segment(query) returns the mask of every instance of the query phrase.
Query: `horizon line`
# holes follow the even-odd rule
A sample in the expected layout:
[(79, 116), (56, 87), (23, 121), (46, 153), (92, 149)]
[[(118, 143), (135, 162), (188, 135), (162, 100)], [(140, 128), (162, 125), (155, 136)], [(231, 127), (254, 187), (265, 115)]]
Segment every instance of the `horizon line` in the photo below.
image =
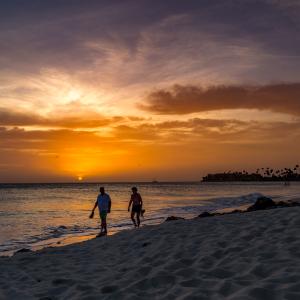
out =
[(166, 180), (160, 181), (156, 180), (152, 181), (102, 181), (104, 182), (96, 181), (72, 181), (52, 182), (0, 182), (0, 185), (17, 184), (127, 184), (131, 183), (142, 184), (149, 183), (153, 184), (170, 183), (197, 183), (202, 181), (201, 179), (199, 180)]

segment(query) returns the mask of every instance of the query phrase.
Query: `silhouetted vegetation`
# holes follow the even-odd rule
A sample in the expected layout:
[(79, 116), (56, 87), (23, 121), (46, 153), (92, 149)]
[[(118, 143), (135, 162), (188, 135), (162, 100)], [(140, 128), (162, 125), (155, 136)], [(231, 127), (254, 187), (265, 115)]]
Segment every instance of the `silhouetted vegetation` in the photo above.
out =
[(268, 167), (264, 168), (259, 168), (253, 173), (249, 173), (245, 170), (236, 172), (229, 171), (222, 173), (209, 174), (203, 177), (202, 181), (207, 182), (211, 182), (234, 181), (282, 181), (286, 182), (293, 181), (300, 181), (300, 173), (298, 173), (299, 165), (297, 165), (293, 168), (288, 168), (280, 169), (276, 170)]

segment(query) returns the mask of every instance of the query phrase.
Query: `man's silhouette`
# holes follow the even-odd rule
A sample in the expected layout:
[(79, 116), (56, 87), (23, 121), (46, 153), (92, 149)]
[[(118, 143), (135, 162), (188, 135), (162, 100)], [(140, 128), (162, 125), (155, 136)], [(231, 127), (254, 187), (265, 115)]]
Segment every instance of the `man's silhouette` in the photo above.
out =
[(110, 196), (106, 193), (104, 187), (100, 187), (100, 194), (98, 194), (97, 199), (91, 213), (90, 218), (93, 218), (94, 214), (94, 211), (96, 208), (98, 206), (100, 218), (101, 220), (101, 230), (98, 236), (107, 235), (107, 225), (106, 221), (107, 213), (110, 213), (111, 207), (111, 200)]

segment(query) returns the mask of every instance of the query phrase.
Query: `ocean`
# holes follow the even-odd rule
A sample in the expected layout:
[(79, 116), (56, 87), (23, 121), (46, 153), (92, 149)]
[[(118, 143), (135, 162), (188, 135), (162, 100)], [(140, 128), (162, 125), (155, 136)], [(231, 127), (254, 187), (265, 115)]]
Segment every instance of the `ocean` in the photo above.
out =
[(99, 218), (97, 209), (94, 219), (89, 219), (90, 212), (95, 202), (100, 186), (103, 185), (112, 198), (112, 210), (108, 217), (108, 226), (109, 234), (113, 234), (119, 231), (133, 228), (127, 208), (132, 186), (137, 186), (143, 198), (144, 203), (145, 215), (142, 219), (142, 226), (158, 224), (164, 221), (166, 217), (173, 215), (188, 218), (194, 217), (205, 211), (212, 211), (236, 208), (254, 203), (257, 198), (262, 195), (270, 197), (276, 200), (293, 200), (300, 198), (300, 183), (294, 182), (287, 186), (280, 182), (208, 183), (196, 182), (186, 183), (108, 183), (104, 184), (94, 183), (10, 184), (0, 184), (0, 256), (10, 255), (21, 249), (37, 250), (44, 247), (64, 245), (93, 238), (99, 231)]

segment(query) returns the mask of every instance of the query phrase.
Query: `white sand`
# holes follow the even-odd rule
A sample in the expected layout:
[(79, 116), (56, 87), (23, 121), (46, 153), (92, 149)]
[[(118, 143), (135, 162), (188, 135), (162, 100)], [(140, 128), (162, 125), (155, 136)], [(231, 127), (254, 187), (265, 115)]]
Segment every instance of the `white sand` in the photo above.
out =
[(160, 225), (122, 232), (113, 236), (95, 239), (78, 244), (57, 248), (48, 248), (35, 253), (20, 253), (11, 258), (0, 258), (0, 299), (175, 299), (300, 299), (300, 207), (295, 207), (191, 220), (174, 221)]

